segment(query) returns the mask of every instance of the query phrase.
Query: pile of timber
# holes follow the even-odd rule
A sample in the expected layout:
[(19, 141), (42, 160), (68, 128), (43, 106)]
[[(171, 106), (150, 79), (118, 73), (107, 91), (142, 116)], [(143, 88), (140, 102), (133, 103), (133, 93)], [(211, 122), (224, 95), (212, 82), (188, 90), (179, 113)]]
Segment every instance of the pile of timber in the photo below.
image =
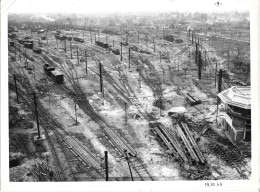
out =
[(206, 161), (204, 156), (196, 142), (193, 136), (186, 123), (182, 122), (179, 123), (175, 125), (172, 129), (168, 129), (159, 123), (157, 122), (150, 122), (150, 127), (152, 127), (152, 131), (157, 137), (160, 142), (165, 146), (167, 150), (171, 152), (171, 155), (177, 158), (177, 159), (181, 159), (183, 162), (193, 164), (200, 164), (205, 165)]
[(200, 100), (188, 93), (186, 93), (185, 96), (187, 101), (191, 106), (195, 106), (196, 105), (201, 104), (201, 100)]
[(34, 159), (35, 164), (32, 168), (28, 168), (30, 172), (34, 177), (36, 181), (59, 181), (63, 180), (62, 176), (60, 175), (58, 171), (57, 171), (46, 163), (47, 162), (40, 160), (42, 159), (36, 158), (38, 159)]

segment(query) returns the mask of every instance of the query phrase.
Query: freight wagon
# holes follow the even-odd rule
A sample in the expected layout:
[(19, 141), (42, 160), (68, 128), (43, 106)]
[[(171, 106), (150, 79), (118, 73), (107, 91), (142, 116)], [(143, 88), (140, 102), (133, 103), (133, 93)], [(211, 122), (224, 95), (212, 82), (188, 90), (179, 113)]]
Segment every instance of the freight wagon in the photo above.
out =
[(31, 43), (25, 42), (24, 45), (24, 47), (29, 49), (33, 49), (33, 43)]
[(120, 55), (120, 53), (119, 49), (114, 49), (110, 48), (112, 52), (116, 55)]
[(84, 41), (82, 38), (74, 37), (73, 40), (79, 42), (83, 43)]
[(56, 69), (53, 67), (49, 66), (49, 64), (45, 64), (43, 68), (44, 68), (44, 71), (46, 75), (51, 76), (51, 71), (54, 71)]
[(63, 74), (58, 71), (54, 70), (52, 71), (51, 72), (51, 77), (54, 81), (56, 83), (60, 84), (64, 82), (64, 79)]
[(109, 45), (106, 43), (101, 42), (99, 41), (95, 41), (95, 44), (99, 46), (107, 49), (108, 47), (109, 49)]

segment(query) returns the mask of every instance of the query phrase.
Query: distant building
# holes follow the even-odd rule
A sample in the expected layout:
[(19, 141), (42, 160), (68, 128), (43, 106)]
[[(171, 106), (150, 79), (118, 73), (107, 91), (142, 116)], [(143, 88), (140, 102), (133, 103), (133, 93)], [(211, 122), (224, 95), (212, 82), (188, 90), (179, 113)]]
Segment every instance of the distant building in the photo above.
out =
[(251, 141), (251, 91), (250, 87), (246, 86), (234, 86), (219, 93), (218, 96), (222, 103), (220, 109), (218, 120), (218, 124), (226, 135), (232, 142), (241, 141)]

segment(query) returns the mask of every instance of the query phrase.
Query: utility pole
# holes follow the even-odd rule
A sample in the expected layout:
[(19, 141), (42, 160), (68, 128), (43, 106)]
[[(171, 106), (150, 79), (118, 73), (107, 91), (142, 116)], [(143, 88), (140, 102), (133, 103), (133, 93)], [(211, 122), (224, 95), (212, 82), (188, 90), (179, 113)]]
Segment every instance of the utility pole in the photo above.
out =
[(55, 36), (56, 42), (57, 49), (58, 49), (58, 45), (57, 38)]
[(161, 107), (162, 109), (162, 99), (160, 95), (159, 98), (159, 106), (160, 112), (160, 116), (162, 116), (161, 109), (162, 111)]
[(64, 49), (66, 53), (66, 38), (64, 43), (65, 43)]
[(122, 42), (120, 42), (121, 49), (120, 54), (121, 52), (121, 59), (120, 59), (122, 62)]
[(155, 44), (154, 37), (153, 37), (154, 49), (154, 54), (155, 52)]
[(105, 165), (106, 177), (106, 181), (110, 180), (109, 179), (108, 171), (109, 173), (108, 166), (108, 152), (107, 151), (103, 152), (105, 153)]
[(205, 63), (205, 68), (206, 70), (207, 62), (206, 57), (207, 51), (205, 49), (204, 53)]
[(222, 90), (222, 69), (220, 69), (219, 72), (218, 87), (218, 92), (219, 94)]
[(139, 43), (139, 30), (138, 32), (138, 45)]
[(113, 50), (114, 48), (114, 39), (113, 41)]
[(228, 51), (228, 72), (229, 70), (229, 56), (230, 58), (229, 49)]
[(164, 25), (163, 27), (163, 39), (164, 37)]
[(202, 62), (201, 55), (201, 51), (197, 52), (199, 53), (198, 56), (198, 78), (201, 79), (201, 68)]
[(39, 124), (38, 115), (37, 106), (36, 97), (36, 93), (33, 93), (34, 100), (35, 112), (36, 119), (38, 132), (38, 138), (36, 139), (40, 139), (41, 138), (40, 133)]
[(71, 60), (73, 58), (72, 55), (72, 39), (70, 42), (71, 55)]
[(48, 41), (47, 30), (46, 31), (46, 36), (47, 44), (48, 46)]
[(131, 48), (129, 46), (129, 72), (130, 70), (130, 65), (131, 53), (130, 54)]
[(86, 74), (88, 74), (87, 63), (87, 56), (86, 51), (85, 49), (85, 54), (86, 66)]
[(28, 66), (27, 59), (27, 55), (26, 50), (25, 48), (25, 59), (26, 69)]
[(14, 77), (15, 87), (16, 95), (17, 103), (19, 104), (18, 92), (17, 88), (16, 75), (14, 73)]
[(246, 76), (245, 80), (245, 84), (246, 83), (249, 73), (250, 69), (250, 65), (249, 63)]
[(124, 102), (125, 106), (125, 125), (127, 125), (127, 104), (128, 103)]
[(21, 56), (20, 45), (19, 46), (19, 57), (21, 63)]
[(14, 41), (14, 45), (15, 55), (15, 59), (16, 57), (16, 45)]
[(188, 35), (190, 41), (190, 30), (189, 28), (189, 32)]
[(77, 111), (76, 100), (75, 96), (76, 98), (76, 95), (74, 95), (74, 102), (75, 112), (75, 116), (76, 126), (78, 124), (77, 117)]
[(161, 50), (160, 52), (160, 63), (161, 61)]
[(79, 62), (78, 51), (78, 45), (77, 48), (77, 62), (79, 66)]
[(90, 31), (91, 43), (92, 45), (92, 32)]
[(217, 63), (216, 61), (215, 74), (215, 87), (216, 87), (217, 75), (216, 77), (217, 73)]
[(198, 66), (198, 43), (194, 42), (197, 43), (194, 45), (196, 45), (195, 58), (195, 62)]
[(102, 64), (100, 60), (99, 64), (100, 74), (100, 92), (103, 93), (103, 97), (104, 96), (103, 89), (103, 83), (102, 70)]
[(194, 33), (192, 31), (192, 45), (193, 43)]
[(33, 64), (32, 68), (33, 66), (33, 75), (35, 81), (35, 66)]
[(124, 150), (126, 161), (127, 159), (128, 166), (129, 168), (132, 181), (134, 181), (131, 169), (128, 156), (127, 154), (127, 150), (126, 149)]

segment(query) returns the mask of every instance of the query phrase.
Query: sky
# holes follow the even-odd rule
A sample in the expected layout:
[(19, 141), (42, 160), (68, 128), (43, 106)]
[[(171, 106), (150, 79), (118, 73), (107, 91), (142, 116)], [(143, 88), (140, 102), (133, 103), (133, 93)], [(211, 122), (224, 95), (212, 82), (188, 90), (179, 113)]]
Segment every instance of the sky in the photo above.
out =
[[(240, 11), (245, 11), (249, 10), (249, 4), (250, 0), (4, 0), (2, 4), (2, 10), (8, 10), (8, 13), (46, 13), (50, 12), (61, 13), (95, 13), (128, 12), (158, 12), (174, 11), (201, 12), (214, 12), (231, 11), (235, 10)], [(217, 7), (216, 3), (218, 1), (222, 4)]]

